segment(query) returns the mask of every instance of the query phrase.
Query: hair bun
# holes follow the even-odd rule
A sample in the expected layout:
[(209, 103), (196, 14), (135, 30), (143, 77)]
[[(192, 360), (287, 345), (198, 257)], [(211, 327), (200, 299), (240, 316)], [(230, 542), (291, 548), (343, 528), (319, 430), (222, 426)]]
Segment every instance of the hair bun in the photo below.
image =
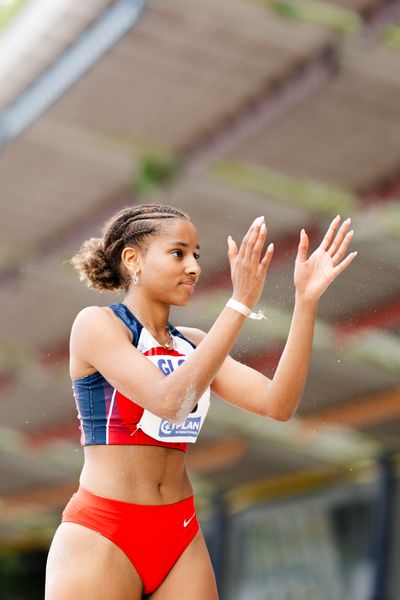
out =
[(84, 242), (80, 249), (71, 257), (71, 262), (75, 268), (79, 273), (81, 281), (86, 281), (88, 287), (94, 288), (99, 290), (116, 291), (120, 290), (123, 286), (120, 275), (113, 269), (105, 253), (102, 238), (91, 238)]

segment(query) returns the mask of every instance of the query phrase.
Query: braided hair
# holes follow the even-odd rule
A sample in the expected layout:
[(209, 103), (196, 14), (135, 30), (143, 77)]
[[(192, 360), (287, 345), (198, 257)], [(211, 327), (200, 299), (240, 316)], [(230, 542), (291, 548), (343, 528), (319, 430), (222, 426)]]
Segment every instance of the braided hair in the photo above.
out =
[(86, 240), (78, 251), (72, 256), (71, 261), (73, 265), (79, 273), (81, 281), (86, 281), (88, 287), (110, 291), (128, 290), (130, 284), (130, 280), (121, 268), (121, 253), (125, 247), (130, 246), (138, 248), (142, 251), (146, 250), (149, 238), (160, 235), (163, 229), (163, 220), (176, 218), (189, 220), (188, 215), (176, 208), (167, 205), (151, 204), (143, 204), (119, 210), (104, 226), (102, 237)]

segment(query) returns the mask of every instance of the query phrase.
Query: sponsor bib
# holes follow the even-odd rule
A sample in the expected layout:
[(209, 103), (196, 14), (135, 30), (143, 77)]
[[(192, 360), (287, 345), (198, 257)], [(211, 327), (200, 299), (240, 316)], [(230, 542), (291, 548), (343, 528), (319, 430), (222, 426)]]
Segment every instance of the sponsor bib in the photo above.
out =
[[(210, 403), (210, 387), (203, 394), (195, 406), (192, 411), (182, 423), (176, 424), (157, 416), (145, 409), (137, 427), (141, 429), (148, 435), (157, 440), (165, 442), (185, 442), (194, 443), (198, 436), (207, 414)], [(138, 346), (139, 350), (160, 369), (163, 374), (167, 376), (176, 370), (194, 350), (189, 342), (177, 336), (174, 336), (174, 353), (159, 347), (151, 349), (150, 341), (154, 343), (154, 338), (145, 330), (143, 330)]]

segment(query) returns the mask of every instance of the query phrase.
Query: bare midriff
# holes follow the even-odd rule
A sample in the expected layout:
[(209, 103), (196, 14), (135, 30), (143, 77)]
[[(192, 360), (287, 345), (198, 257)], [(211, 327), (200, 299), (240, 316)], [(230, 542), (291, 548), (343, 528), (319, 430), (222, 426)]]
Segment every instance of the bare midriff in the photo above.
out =
[(132, 445), (97, 445), (84, 447), (85, 461), (80, 478), (80, 485), (94, 494), (113, 499), (137, 504), (158, 505), (174, 503), (189, 497), (194, 493), (185, 468), (185, 451), (156, 446)]

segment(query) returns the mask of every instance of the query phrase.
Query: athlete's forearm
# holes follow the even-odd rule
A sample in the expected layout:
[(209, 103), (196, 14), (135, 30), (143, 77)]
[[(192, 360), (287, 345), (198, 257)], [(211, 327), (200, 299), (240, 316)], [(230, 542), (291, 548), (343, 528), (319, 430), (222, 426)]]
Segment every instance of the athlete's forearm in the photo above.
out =
[(318, 306), (318, 302), (311, 302), (296, 293), (294, 311), (287, 341), (271, 383), (268, 389), (268, 402), (271, 412), (280, 420), (288, 420), (295, 412), (301, 399), (309, 369), (315, 321)]
[(213, 380), (233, 346), (241, 330), (246, 319), (242, 314), (230, 308), (225, 307), (222, 311), (205, 337), (186, 361), (173, 373), (159, 382), (161, 395), (164, 399), (165, 410), (169, 413), (164, 417), (174, 422), (182, 422), (190, 413), (203, 393)]

